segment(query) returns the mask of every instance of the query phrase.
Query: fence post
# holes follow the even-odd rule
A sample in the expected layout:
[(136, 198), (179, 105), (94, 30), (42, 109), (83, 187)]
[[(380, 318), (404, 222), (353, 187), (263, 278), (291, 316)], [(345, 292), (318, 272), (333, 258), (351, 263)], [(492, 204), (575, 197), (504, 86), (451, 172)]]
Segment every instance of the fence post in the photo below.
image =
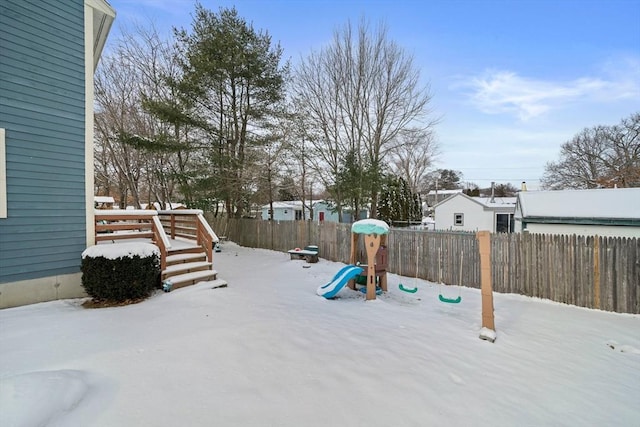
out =
[(476, 233), (479, 244), (480, 259), (481, 281), (482, 313), (482, 329), (480, 333), (480, 338), (492, 342), (496, 339), (494, 319), (494, 313), (492, 289), (491, 256), (490, 231), (481, 231)]
[(594, 308), (599, 310), (601, 297), (600, 292), (600, 258), (599, 254), (600, 250), (600, 238), (596, 235), (594, 238), (594, 250), (593, 254), (594, 274)]

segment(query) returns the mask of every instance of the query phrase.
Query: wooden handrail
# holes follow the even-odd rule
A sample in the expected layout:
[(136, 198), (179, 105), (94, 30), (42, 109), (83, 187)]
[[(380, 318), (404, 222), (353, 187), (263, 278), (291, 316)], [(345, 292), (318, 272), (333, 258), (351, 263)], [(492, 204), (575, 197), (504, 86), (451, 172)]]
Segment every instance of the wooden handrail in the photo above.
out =
[(161, 258), (161, 270), (166, 269), (168, 251), (172, 246), (159, 219), (157, 211), (143, 210), (95, 210), (94, 217), (96, 225), (95, 230), (95, 240), (96, 244), (102, 241), (111, 241), (131, 239), (148, 238), (152, 240), (160, 250)]
[(207, 260), (212, 263), (213, 261), (213, 248), (214, 244), (219, 242), (219, 239), (206, 220), (203, 215), (203, 211), (195, 209), (177, 209), (175, 210), (165, 210), (157, 211), (160, 221), (172, 239), (179, 237), (195, 240), (206, 252)]
[(167, 266), (167, 258), (168, 250), (171, 246), (171, 244), (158, 217), (154, 215), (153, 220), (153, 230), (156, 244), (159, 248), (161, 253), (161, 271), (165, 270)]
[(213, 248), (214, 244), (219, 242), (218, 238), (208, 224), (201, 213), (197, 217), (198, 231), (199, 239), (199, 244), (203, 245), (207, 253), (207, 257), (212, 263), (213, 257)]

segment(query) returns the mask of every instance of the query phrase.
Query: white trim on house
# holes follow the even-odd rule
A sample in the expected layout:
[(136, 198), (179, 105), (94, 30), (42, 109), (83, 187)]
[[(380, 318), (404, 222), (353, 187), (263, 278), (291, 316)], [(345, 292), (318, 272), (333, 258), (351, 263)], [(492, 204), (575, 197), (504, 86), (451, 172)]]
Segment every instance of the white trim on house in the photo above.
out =
[[(116, 14), (115, 10), (104, 0), (84, 0), (85, 10), (85, 36), (91, 33), (92, 37), (91, 46), (92, 46), (93, 70), (95, 72), (103, 49), (105, 45), (108, 35), (115, 18)], [(90, 22), (87, 21), (87, 9), (91, 8), (91, 12)], [(86, 25), (90, 23), (90, 27)]]
[(85, 201), (86, 245), (90, 246), (95, 244), (94, 195), (94, 73), (111, 26), (115, 18), (115, 11), (105, 0), (84, 0), (84, 23), (85, 27), (84, 38), (85, 60)]
[(7, 218), (7, 193), (6, 170), (6, 157), (5, 134), (5, 129), (0, 127), (0, 218)]

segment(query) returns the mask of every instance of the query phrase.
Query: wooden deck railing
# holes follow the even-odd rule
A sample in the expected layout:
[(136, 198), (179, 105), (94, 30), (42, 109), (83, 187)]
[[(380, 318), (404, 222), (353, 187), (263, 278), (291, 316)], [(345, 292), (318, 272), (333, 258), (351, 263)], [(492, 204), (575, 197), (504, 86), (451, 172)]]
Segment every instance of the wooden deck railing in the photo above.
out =
[(193, 241), (203, 249), (209, 262), (213, 262), (213, 246), (220, 241), (205, 219), (201, 210), (168, 210), (164, 211), (146, 210), (95, 210), (95, 238), (96, 244), (103, 242), (112, 242), (135, 239), (149, 239), (160, 248), (161, 256), (161, 267), (163, 271), (166, 269), (167, 263), (166, 259), (171, 245), (170, 239), (180, 238)]
[(219, 238), (214, 232), (204, 218), (203, 211), (199, 210), (177, 209), (179, 210), (170, 210), (158, 211), (158, 215), (166, 233), (170, 236), (171, 239), (180, 238), (191, 240), (195, 240), (198, 246), (201, 246), (207, 255), (207, 259), (211, 262), (213, 258), (213, 248), (214, 244), (219, 242)]
[(171, 247), (171, 244), (156, 211), (146, 210), (95, 210), (95, 241), (97, 245), (103, 242), (112, 242), (137, 239), (150, 239), (160, 249), (161, 257), (161, 269), (165, 270), (168, 251)]

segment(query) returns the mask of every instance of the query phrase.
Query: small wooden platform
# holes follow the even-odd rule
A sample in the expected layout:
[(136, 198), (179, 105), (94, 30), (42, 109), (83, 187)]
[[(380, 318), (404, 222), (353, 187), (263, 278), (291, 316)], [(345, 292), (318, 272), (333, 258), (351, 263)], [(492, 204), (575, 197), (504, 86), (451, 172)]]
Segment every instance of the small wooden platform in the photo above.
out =
[(305, 250), (297, 250), (289, 250), (288, 253), (290, 254), (291, 260), (300, 259), (305, 260), (309, 263), (317, 263), (319, 260), (317, 251)]

